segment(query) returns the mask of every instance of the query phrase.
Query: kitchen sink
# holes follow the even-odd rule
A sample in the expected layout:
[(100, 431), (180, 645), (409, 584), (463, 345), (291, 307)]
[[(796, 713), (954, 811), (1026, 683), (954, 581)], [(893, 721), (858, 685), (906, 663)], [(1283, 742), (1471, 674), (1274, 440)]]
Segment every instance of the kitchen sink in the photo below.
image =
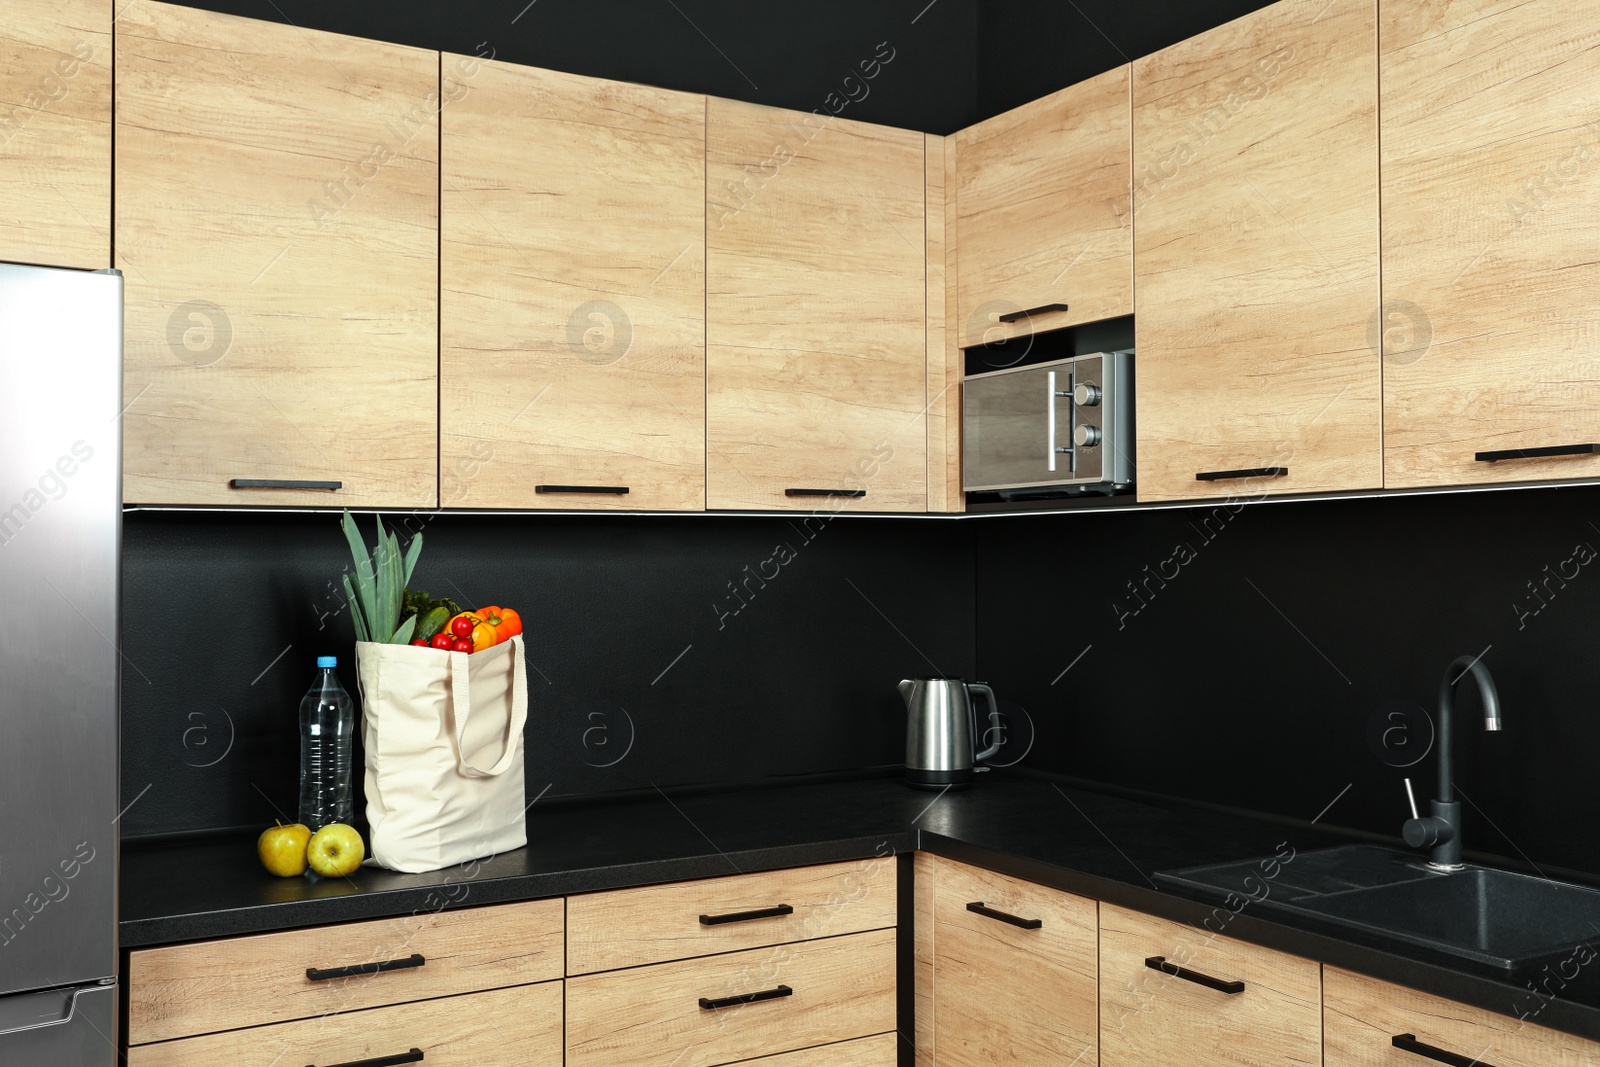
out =
[(1204, 891), (1228, 893), (1229, 911), (1255, 908), (1295, 912), (1365, 931), (1424, 946), (1508, 970), (1569, 953), (1584, 945), (1600, 942), (1600, 891), (1545, 878), (1471, 865), (1450, 873), (1432, 870), (1420, 855), (1372, 846), (1354, 845), (1314, 851), (1274, 860), (1254, 860), (1157, 873), (1157, 878)]

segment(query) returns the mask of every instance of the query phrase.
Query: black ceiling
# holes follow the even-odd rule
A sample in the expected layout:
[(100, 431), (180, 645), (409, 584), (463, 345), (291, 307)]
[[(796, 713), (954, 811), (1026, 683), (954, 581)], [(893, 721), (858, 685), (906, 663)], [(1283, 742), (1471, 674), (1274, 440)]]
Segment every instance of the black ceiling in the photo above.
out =
[[(486, 45), (502, 60), (808, 110), (824, 106), (829, 94), (849, 90), (857, 99), (842, 113), (866, 120), (945, 134), (1264, 6), (1263, 0), (746, 0), (392, 0), (185, 0), (191, 6), (428, 48), (471, 53)], [(844, 83), (886, 41), (894, 59), (866, 86)]]

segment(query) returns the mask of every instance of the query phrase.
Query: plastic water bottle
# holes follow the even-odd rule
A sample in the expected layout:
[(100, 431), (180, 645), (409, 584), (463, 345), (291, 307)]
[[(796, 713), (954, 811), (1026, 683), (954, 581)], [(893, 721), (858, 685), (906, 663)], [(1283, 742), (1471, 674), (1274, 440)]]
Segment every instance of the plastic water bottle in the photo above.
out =
[(352, 739), (355, 726), (353, 704), (336, 673), (336, 656), (321, 656), (317, 658), (318, 675), (300, 704), (301, 761), (298, 820), (313, 831), (332, 823), (351, 823), (353, 815)]

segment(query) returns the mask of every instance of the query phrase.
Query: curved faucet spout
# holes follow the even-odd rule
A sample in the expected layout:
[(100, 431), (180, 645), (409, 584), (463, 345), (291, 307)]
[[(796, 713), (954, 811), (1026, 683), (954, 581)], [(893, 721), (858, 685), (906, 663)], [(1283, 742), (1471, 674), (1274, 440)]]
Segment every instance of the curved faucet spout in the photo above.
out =
[(1452, 737), (1453, 729), (1455, 685), (1470, 674), (1477, 685), (1483, 710), (1485, 730), (1500, 731), (1502, 724), (1498, 694), (1491, 675), (1479, 657), (1459, 656), (1451, 662), (1441, 677), (1438, 705), (1437, 737), (1439, 782), (1437, 797), (1442, 802), (1453, 802)]

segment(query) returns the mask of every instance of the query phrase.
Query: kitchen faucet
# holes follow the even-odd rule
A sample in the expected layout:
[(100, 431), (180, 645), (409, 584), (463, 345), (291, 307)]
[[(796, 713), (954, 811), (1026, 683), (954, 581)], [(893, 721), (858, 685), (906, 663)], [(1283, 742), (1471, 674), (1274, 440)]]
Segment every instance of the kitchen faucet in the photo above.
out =
[(1430, 803), (1430, 817), (1420, 817), (1409, 778), (1404, 781), (1413, 816), (1403, 825), (1403, 839), (1413, 848), (1431, 848), (1429, 867), (1441, 871), (1462, 870), (1460, 831), (1460, 803), (1454, 800), (1452, 757), (1453, 695), (1455, 684), (1470, 673), (1477, 683), (1483, 708), (1485, 731), (1501, 731), (1501, 718), (1497, 693), (1490, 673), (1478, 657), (1460, 656), (1451, 662), (1442, 676), (1439, 691), (1436, 747), (1438, 751), (1438, 797)]

